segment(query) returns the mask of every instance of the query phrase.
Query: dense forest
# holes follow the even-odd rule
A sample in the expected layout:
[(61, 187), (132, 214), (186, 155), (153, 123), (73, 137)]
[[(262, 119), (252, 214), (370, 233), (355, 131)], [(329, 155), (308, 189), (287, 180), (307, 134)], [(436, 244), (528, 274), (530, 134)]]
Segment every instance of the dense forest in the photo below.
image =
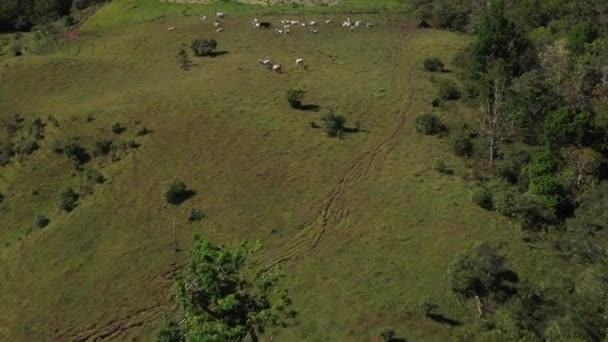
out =
[(519, 279), (505, 268), (505, 262), (493, 246), (482, 243), (454, 258), (448, 272), (450, 285), (457, 295), (477, 302), (481, 324), (468, 330), (468, 338), (497, 338), (501, 340), (538, 340), (603, 341), (606, 337), (608, 302), (608, 267), (607, 263), (608, 195), (608, 2), (567, 0), (479, 1), (419, 0), (415, 2), (418, 18), (441, 28), (472, 33), (476, 38), (454, 63), (458, 65), (465, 99), (478, 108), (475, 120), (451, 136), (453, 152), (468, 159), (475, 164), (477, 175), (473, 201), (487, 210), (494, 210), (520, 223), (523, 237), (534, 248), (551, 248), (576, 270), (571, 274), (560, 274), (561, 281), (554, 284), (535, 284)]
[(0, 2), (0, 31), (28, 31), (35, 25), (43, 23), (51, 20), (55, 20), (69, 14), (72, 9), (83, 9), (97, 3), (103, 2), (100, 0), (4, 0)]

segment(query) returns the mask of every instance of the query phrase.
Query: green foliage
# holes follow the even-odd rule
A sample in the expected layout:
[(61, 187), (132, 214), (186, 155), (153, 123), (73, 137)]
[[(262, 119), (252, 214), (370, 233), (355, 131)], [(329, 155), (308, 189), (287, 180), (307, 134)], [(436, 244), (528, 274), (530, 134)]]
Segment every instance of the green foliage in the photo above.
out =
[(517, 183), (522, 177), (523, 168), (530, 162), (531, 158), (529, 153), (523, 150), (519, 150), (517, 151), (511, 151), (506, 153), (503, 158), (498, 164), (496, 170), (497, 174), (502, 178), (507, 181), (513, 184)]
[(144, 126), (135, 133), (135, 136), (138, 137), (147, 135), (153, 132), (151, 130)]
[(304, 90), (298, 89), (288, 89), (286, 92), (286, 97), (288, 102), (292, 108), (297, 109), (301, 108), (303, 98), (305, 94)]
[(472, 194), (472, 201), (480, 207), (487, 210), (494, 210), (493, 199), (493, 195), (491, 190), (484, 186), (478, 186), (473, 189)]
[(424, 297), (421, 301), (419, 305), (419, 306), (425, 317), (429, 317), (429, 316), (433, 315), (439, 306), (435, 303), (428, 297)]
[(445, 81), (447, 82), (441, 82), (439, 86), (438, 97), (443, 100), (450, 101), (457, 100), (461, 98), (461, 93), (457, 86), (453, 82), (449, 82)]
[(185, 314), (185, 336), (187, 341), (207, 341), (211, 342), (242, 341), (248, 338), (255, 340), (269, 327), (283, 326), (294, 313), (289, 309), (291, 304), (286, 291), (277, 287), (279, 277), (270, 273), (261, 273), (250, 279), (245, 271), (248, 262), (255, 250), (244, 244), (231, 249), (217, 247), (205, 240), (197, 240), (191, 252), (191, 258), (186, 270), (179, 277), (177, 281), (178, 302)]
[(565, 107), (549, 113), (545, 119), (544, 130), (544, 139), (546, 146), (552, 149), (558, 149), (564, 146), (573, 145), (584, 145), (588, 143), (593, 131), (593, 118), (589, 113), (583, 112), (575, 112)]
[(208, 40), (206, 39), (195, 39), (191, 44), (191, 48), (197, 57), (198, 56), (208, 56), (212, 55), (214, 51), (217, 47), (217, 42), (213, 39)]
[(77, 167), (89, 161), (90, 160), (90, 156), (86, 151), (78, 142), (73, 142), (68, 144), (63, 148), (63, 152), (72, 163)]
[(173, 179), (173, 180), (164, 184), (162, 192), (164, 197), (168, 203), (175, 204), (179, 204), (189, 198), (194, 194), (193, 190), (189, 189), (188, 188), (185, 183), (179, 180)]
[(440, 119), (439, 117), (433, 114), (425, 114), (416, 118), (416, 129), (417, 131), (426, 135), (435, 135), (447, 132), (447, 128)]
[(492, 201), (494, 209), (501, 214), (507, 217), (516, 217), (518, 213), (518, 209), (519, 199), (520, 195), (517, 189), (508, 183), (499, 181), (494, 183), (490, 185), (492, 189)]
[(608, 229), (608, 182), (604, 181), (579, 207), (576, 211), (574, 217), (566, 221), (566, 226), (569, 230), (590, 233), (596, 233)]
[(45, 227), (50, 223), (50, 219), (48, 219), (45, 215), (41, 214), (36, 214), (36, 215), (34, 218), (34, 227), (37, 228), (41, 229)]
[(332, 110), (325, 114), (320, 118), (323, 123), (323, 127), (328, 136), (333, 137), (340, 137), (346, 129), (345, 125), (346, 119), (341, 115), (337, 114)]
[(424, 69), (431, 72), (436, 72), (443, 71), (444, 69), (444, 65), (442, 61), (438, 58), (434, 57), (430, 58), (426, 58), (423, 63)]
[(4, 202), (5, 197), (3, 193), (0, 192), (0, 204)]
[(10, 158), (14, 157), (15, 151), (14, 153), (13, 146), (9, 143), (0, 143), (0, 166), (5, 166), (10, 162)]
[(57, 204), (58, 209), (69, 212), (76, 208), (78, 199), (79, 199), (79, 195), (70, 187), (67, 187), (62, 189), (59, 193), (58, 197)]
[(188, 218), (188, 221), (191, 222), (199, 221), (206, 217), (205, 213), (200, 209), (199, 209), (194, 208), (190, 210)]
[(126, 128), (119, 123), (114, 123), (111, 127), (112, 132), (116, 134), (120, 134), (126, 130)]
[(389, 328), (385, 328), (379, 334), (382, 339), (382, 341), (387, 342), (391, 342), (395, 340), (396, 334), (394, 330)]
[(453, 152), (456, 156), (463, 157), (467, 158), (473, 155), (473, 143), (471, 139), (467, 133), (462, 131), (459, 131), (451, 138), (450, 145)]
[(433, 20), (438, 27), (458, 31), (465, 31), (469, 23), (469, 9), (464, 1), (452, 0), (435, 0), (433, 6)]
[(569, 31), (568, 36), (568, 45), (569, 49), (575, 53), (579, 54), (584, 52), (586, 45), (592, 43), (598, 36), (597, 25), (590, 21), (583, 21), (578, 23)]
[(39, 147), (38, 142), (33, 138), (22, 139), (15, 147), (14, 150), (17, 154), (22, 155), (29, 155), (35, 152)]
[(480, 296), (484, 296), (490, 293), (496, 286), (500, 285), (500, 274), (507, 270), (504, 265), (504, 258), (498, 255), (495, 248), (486, 243), (479, 243), (470, 249), (459, 254), (450, 262), (448, 269), (448, 278), (451, 289), (455, 292), (466, 297)]
[(185, 338), (184, 333), (180, 328), (177, 322), (168, 319), (164, 317), (161, 322), (161, 325), (157, 333), (156, 340), (158, 342), (185, 342)]
[(87, 180), (94, 183), (95, 184), (100, 184), (104, 183), (106, 179), (105, 178), (100, 172), (94, 169), (87, 169), (84, 175)]
[(110, 152), (112, 148), (112, 144), (113, 144), (111, 140), (99, 140), (95, 142), (95, 143), (93, 151), (93, 155), (97, 156), (101, 156), (106, 155)]

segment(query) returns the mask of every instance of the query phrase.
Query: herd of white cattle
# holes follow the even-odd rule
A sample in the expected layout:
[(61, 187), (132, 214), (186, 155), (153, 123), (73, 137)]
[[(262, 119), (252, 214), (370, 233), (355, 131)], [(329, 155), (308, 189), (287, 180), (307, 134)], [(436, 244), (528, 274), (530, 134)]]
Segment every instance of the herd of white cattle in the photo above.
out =
[[(312, 34), (318, 33), (318, 21), (312, 20), (297, 20), (283, 19), (279, 21), (281, 27), (274, 30), (274, 35), (286, 35), (292, 33), (292, 29), (297, 28), (308, 28), (308, 32)], [(353, 20), (349, 17), (342, 23), (342, 27), (354, 30), (361, 27), (372, 28), (373, 24), (369, 22), (365, 22), (361, 20)], [(279, 73), (283, 72), (283, 68), (281, 64), (275, 64), (269, 58), (258, 59), (259, 64), (275, 72)], [(214, 26), (217, 32), (223, 32), (224, 28), (222, 24), (221, 20), (226, 18), (226, 12), (217, 12)], [(261, 22), (258, 18), (254, 18), (252, 22), (253, 29), (268, 29), (273, 25), (269, 22)], [(296, 58), (295, 62), (296, 66), (304, 67), (304, 58)], [(176, 30), (176, 26), (171, 26), (166, 29), (171, 32)], [(327, 25), (334, 23), (332, 19), (329, 19), (324, 22)], [(209, 18), (205, 15), (201, 15), (200, 19), (204, 21)]]

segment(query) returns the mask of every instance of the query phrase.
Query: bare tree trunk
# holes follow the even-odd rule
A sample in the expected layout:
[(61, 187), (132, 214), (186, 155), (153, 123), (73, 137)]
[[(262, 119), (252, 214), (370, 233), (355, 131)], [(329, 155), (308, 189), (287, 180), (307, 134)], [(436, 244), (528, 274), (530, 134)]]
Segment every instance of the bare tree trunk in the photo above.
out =
[(482, 304), (478, 295), (475, 295), (476, 302), (479, 315), (479, 317), (483, 317), (483, 311)]
[(495, 143), (496, 145), (495, 138), (492, 134), (492, 136), (490, 136), (489, 159), (490, 165), (491, 167), (492, 165), (493, 167), (496, 148)]

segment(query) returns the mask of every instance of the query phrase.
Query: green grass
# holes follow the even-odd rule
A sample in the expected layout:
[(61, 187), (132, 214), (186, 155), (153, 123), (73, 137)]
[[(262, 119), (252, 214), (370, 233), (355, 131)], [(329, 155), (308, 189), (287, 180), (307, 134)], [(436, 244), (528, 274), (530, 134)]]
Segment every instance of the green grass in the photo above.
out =
[[(300, 315), (296, 325), (278, 332), (279, 340), (333, 341), (374, 340), (382, 327), (392, 327), (407, 340), (446, 341), (463, 330), (424, 320), (417, 308), (422, 296), (430, 296), (440, 305), (439, 312), (465, 323), (475, 321), (475, 308), (457, 301), (448, 288), (444, 273), (452, 255), (482, 239), (500, 243), (511, 267), (526, 277), (545, 279), (544, 267), (556, 262), (545, 250), (527, 250), (513, 224), (470, 203), (469, 185), (461, 177), (472, 173), (462, 161), (450, 155), (448, 139), (420, 136), (412, 127), (416, 116), (430, 111), (437, 86), (422, 69), (422, 59), (434, 55), (447, 62), (468, 41), (468, 37), (434, 30), (413, 30), (406, 14), (363, 14), (356, 16), (376, 23), (375, 29), (350, 32), (337, 25), (319, 28), (318, 36), (299, 30), (289, 37), (274, 37), (271, 32), (250, 30), (250, 14), (257, 11), (296, 12), (300, 9), (254, 7), (229, 3), (225, 32), (216, 34), (211, 22), (201, 23), (197, 16), (181, 16), (181, 10), (196, 6), (171, 5), (142, 0), (112, 1), (83, 26), (77, 41), (60, 46), (54, 54), (2, 59), (0, 91), (0, 116), (18, 112), (28, 119), (51, 114), (61, 121), (60, 129), (48, 124), (46, 137), (36, 154), (0, 170), (0, 190), (6, 197), (0, 208), (0, 340), (67, 340), (105, 335), (118, 340), (149, 340), (162, 313), (175, 311), (171, 274), (186, 261), (191, 238), (196, 233), (222, 243), (259, 239), (264, 247), (260, 263), (276, 256), (297, 237), (318, 233), (319, 225), (304, 229), (307, 223), (318, 221), (323, 205), (358, 160), (383, 143), (397, 129), (405, 102), (410, 104), (402, 131), (364, 167), (355, 166), (356, 180), (346, 182), (333, 202), (330, 219), (320, 243), (314, 250), (303, 249), (300, 259), (283, 263), (282, 269)], [(143, 146), (122, 153), (119, 160), (95, 158), (84, 167), (101, 170), (108, 180), (82, 197), (73, 213), (60, 213), (55, 208), (56, 195), (65, 184), (84, 190), (80, 175), (66, 159), (51, 152), (51, 143), (77, 136), (89, 151), (97, 139), (128, 140), (143, 125), (155, 132), (135, 139)], [(179, 46), (196, 38), (216, 38), (225, 55), (214, 58), (194, 58), (196, 66), (190, 72), (181, 71), (175, 59)], [(332, 139), (308, 125), (330, 107), (347, 118), (350, 125), (359, 120), (365, 132), (347, 135), (344, 140)], [(176, 177), (198, 192), (181, 206), (167, 206), (161, 195), (162, 183)], [(321, 113), (291, 110), (284, 96), (287, 88), (301, 88), (308, 91), (303, 103), (321, 105)], [(346, 7), (365, 12), (371, 2), (351, 0), (341, 7), (304, 9), (317, 18), (342, 17)], [(468, 117), (471, 109), (458, 103), (439, 112), (452, 129)], [(261, 57), (269, 57), (285, 65), (285, 74), (274, 74), (256, 65)], [(51, 220), (49, 227), (26, 234), (36, 213), (45, 213)], [(202, 208), (208, 217), (194, 224), (186, 223), (190, 208)], [(431, 168), (440, 159), (456, 172), (454, 176), (441, 175)], [(173, 250), (172, 217), (177, 218), (178, 253)], [(118, 137), (109, 128), (118, 121), (128, 129)], [(295, 57), (304, 57), (309, 71), (295, 68)], [(258, 16), (276, 23), (282, 16)], [(177, 26), (176, 32), (166, 32), (166, 26)], [(455, 78), (456, 74), (441, 74), (440, 78)]]

